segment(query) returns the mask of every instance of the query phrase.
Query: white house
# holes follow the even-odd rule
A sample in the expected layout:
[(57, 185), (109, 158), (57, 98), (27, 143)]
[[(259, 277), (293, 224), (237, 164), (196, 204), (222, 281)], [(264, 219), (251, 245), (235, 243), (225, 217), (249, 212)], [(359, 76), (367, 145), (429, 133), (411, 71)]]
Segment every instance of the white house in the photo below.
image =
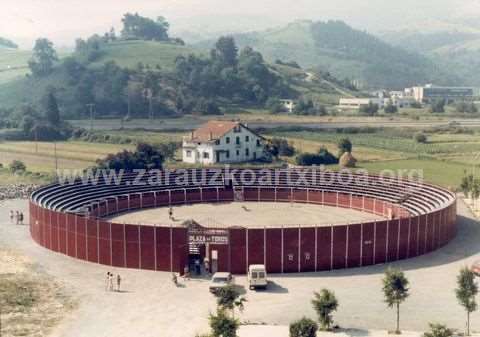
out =
[(292, 99), (279, 99), (280, 103), (281, 103), (288, 113), (292, 113), (294, 111), (296, 104), (296, 102)]
[(204, 164), (227, 163), (246, 162), (261, 159), (265, 157), (265, 139), (251, 130), (245, 125), (239, 122), (223, 121), (210, 121), (194, 131), (188, 136), (184, 137), (182, 152), (183, 162), (193, 164), (199, 163)]

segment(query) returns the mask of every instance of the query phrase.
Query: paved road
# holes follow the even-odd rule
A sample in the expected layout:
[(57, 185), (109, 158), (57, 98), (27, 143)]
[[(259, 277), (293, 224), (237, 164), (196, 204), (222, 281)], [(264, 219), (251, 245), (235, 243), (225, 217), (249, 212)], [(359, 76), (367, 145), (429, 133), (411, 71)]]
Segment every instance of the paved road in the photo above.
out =
[[(178, 288), (173, 286), (169, 273), (116, 269), (76, 260), (51, 252), (38, 246), (30, 240), (27, 227), (9, 225), (6, 210), (26, 208), (26, 201), (10, 201), (0, 207), (0, 247), (12, 248), (34, 260), (40, 268), (52, 275), (76, 296), (81, 298), (80, 308), (64, 321), (53, 334), (57, 337), (137, 337), (193, 337), (198, 332), (204, 332), (207, 327), (207, 314), (215, 308), (214, 300), (207, 290), (208, 280), (193, 280)], [(337, 323), (344, 327), (363, 329), (389, 329), (393, 327), (395, 319), (394, 311), (387, 308), (383, 301), (381, 290), (381, 280), (386, 264), (356, 269), (312, 274), (272, 276), (272, 288), (264, 292), (247, 292), (248, 303), (241, 319), (248, 322), (284, 325), (305, 315), (315, 317), (310, 302), (313, 291), (326, 287), (335, 291), (341, 305), (335, 316)], [(404, 270), (411, 283), (411, 296), (402, 307), (402, 327), (407, 330), (421, 331), (427, 328), (428, 322), (441, 322), (458, 329), (464, 328), (464, 313), (457, 303), (454, 293), (456, 275), (462, 266), (469, 265), (480, 256), (480, 227), (464, 205), (459, 204), (459, 233), (456, 239), (443, 249), (425, 256), (392, 264)], [(107, 271), (121, 273), (125, 280), (123, 293), (112, 293), (104, 291), (104, 276)], [(474, 330), (480, 331), (480, 312), (472, 315), (472, 325)], [(245, 284), (245, 277), (238, 277), (238, 283)]]
[[(371, 119), (365, 118), (365, 121), (352, 121), (332, 122), (326, 121), (306, 123), (298, 122), (277, 122), (271, 123), (253, 120), (248, 122), (249, 127), (255, 129), (260, 128), (297, 127), (317, 129), (331, 129), (348, 128), (371, 127), (401, 128), (401, 127), (424, 128), (447, 126), (452, 120), (456, 121), (458, 126), (470, 128), (480, 128), (480, 119), (451, 119), (443, 121), (421, 121), (397, 120), (393, 121), (385, 119)], [(165, 130), (181, 130), (185, 131), (195, 129), (205, 122), (205, 119), (191, 118), (180, 119), (166, 119), (150, 121), (148, 120), (135, 120), (124, 124), (124, 128), (128, 129)], [(117, 120), (95, 120), (94, 127), (95, 130), (103, 130), (120, 129), (120, 122)], [(71, 121), (74, 125), (88, 129), (90, 128), (90, 120), (79, 120), (77, 121)]]

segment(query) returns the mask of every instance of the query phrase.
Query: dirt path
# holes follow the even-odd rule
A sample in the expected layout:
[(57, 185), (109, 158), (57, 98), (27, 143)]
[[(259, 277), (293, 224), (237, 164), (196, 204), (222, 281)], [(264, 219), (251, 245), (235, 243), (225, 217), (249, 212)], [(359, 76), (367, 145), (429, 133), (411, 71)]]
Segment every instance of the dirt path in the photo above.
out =
[[(116, 269), (76, 260), (41, 248), (30, 240), (27, 227), (8, 225), (5, 209), (25, 207), (27, 202), (14, 201), (0, 207), (0, 247), (17, 249), (33, 262), (39, 264), (43, 272), (51, 275), (69, 291), (71, 295), (80, 298), (79, 309), (71, 313), (58, 327), (52, 335), (56, 337), (188, 337), (193, 337), (197, 333), (206, 332), (208, 313), (216, 308), (214, 299), (208, 292), (208, 280), (193, 280), (178, 288), (171, 283), (169, 273)], [(387, 308), (383, 301), (381, 290), (381, 278), (386, 266), (380, 265), (357, 269), (311, 274), (272, 276), (272, 285), (268, 291), (255, 293), (248, 290), (246, 309), (241, 318), (243, 322), (264, 323), (275, 325), (284, 325), (303, 316), (315, 317), (310, 304), (313, 291), (326, 287), (335, 291), (341, 305), (335, 316), (336, 322), (344, 327), (363, 329), (391, 329), (395, 320), (394, 311)], [(411, 282), (411, 296), (402, 307), (401, 325), (406, 330), (421, 331), (427, 328), (429, 322), (440, 322), (458, 330), (464, 327), (465, 315), (455, 298), (454, 292), (456, 276), (460, 268), (480, 258), (480, 224), (474, 220), (464, 204), (459, 204), (459, 217), (460, 229), (457, 238), (445, 248), (426, 256), (391, 264), (404, 270)], [(108, 270), (120, 274), (124, 277), (123, 288), (126, 292), (118, 293), (106, 292), (104, 288), (104, 276)], [(472, 317), (472, 329), (480, 332), (480, 315), (477, 311)], [(237, 277), (237, 283), (246, 284), (245, 277)]]

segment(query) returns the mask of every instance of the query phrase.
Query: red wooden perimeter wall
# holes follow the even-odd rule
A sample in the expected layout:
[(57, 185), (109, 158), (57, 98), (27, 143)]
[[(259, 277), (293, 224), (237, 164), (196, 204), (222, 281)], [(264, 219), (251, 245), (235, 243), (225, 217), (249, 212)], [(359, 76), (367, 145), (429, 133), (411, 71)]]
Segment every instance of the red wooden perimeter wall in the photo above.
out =
[[(351, 195), (309, 190), (296, 190), (288, 188), (245, 188), (243, 195), (245, 201), (302, 202), (351, 208), (387, 216), (389, 208), (396, 215), (396, 219), (381, 221), (335, 226), (328, 226), (260, 228), (237, 228), (229, 230), (230, 243), (226, 246), (211, 246), (210, 251), (214, 249), (219, 252), (219, 271), (229, 271), (236, 274), (245, 274), (250, 264), (265, 264), (269, 273), (309, 272), (357, 267), (389, 262), (413, 257), (433, 251), (447, 244), (456, 234), (456, 202), (432, 213), (419, 216), (409, 216), (405, 210), (382, 201)], [(32, 238), (45, 248), (79, 259), (111, 266), (164, 271), (182, 272), (188, 258), (188, 234), (186, 228), (159, 226), (148, 226), (110, 223), (96, 217), (86, 217), (52, 211), (30, 202), (30, 227)], [(233, 191), (220, 188), (204, 188), (139, 194), (104, 200), (93, 211), (93, 215), (102, 216), (127, 210), (187, 203), (233, 201)]]

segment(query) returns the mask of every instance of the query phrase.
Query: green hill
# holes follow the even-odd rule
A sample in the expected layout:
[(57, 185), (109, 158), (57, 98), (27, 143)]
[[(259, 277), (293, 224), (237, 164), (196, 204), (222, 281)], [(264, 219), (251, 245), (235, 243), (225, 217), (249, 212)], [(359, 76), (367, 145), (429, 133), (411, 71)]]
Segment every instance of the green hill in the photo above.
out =
[[(339, 21), (318, 22), (304, 21), (298, 21), (284, 27), (258, 32), (234, 35), (240, 46), (248, 45), (260, 51), (269, 61), (282, 60), (294, 60), (304, 67), (309, 68), (315, 68), (330, 72), (338, 78), (348, 78), (357, 80), (368, 87), (393, 88), (401, 88), (419, 83), (434, 82), (440, 84), (452, 84), (457, 83), (458, 79), (436, 66), (436, 64), (424, 56), (408, 52), (401, 48), (392, 46), (365, 32), (353, 29), (344, 23)], [(211, 45), (213, 41), (206, 41), (198, 45), (206, 48)]]
[(23, 76), (28, 73), (28, 61), (31, 56), (31, 52), (29, 51), (6, 49), (0, 49), (0, 84), (5, 83), (19, 77)]
[(90, 65), (95, 66), (101, 65), (109, 61), (115, 61), (119, 66), (133, 69), (140, 63), (154, 67), (158, 64), (162, 69), (169, 71), (174, 68), (176, 56), (185, 55), (198, 52), (195, 49), (185, 46), (162, 42), (134, 40), (132, 41), (120, 41), (107, 44), (102, 50), (101, 56), (97, 60)]
[(417, 31), (411, 31), (391, 32), (383, 34), (382, 38), (392, 44), (406, 46), (412, 50), (422, 54), (444, 68), (453, 71), (461, 80), (461, 85), (480, 86), (480, 32), (464, 32), (463, 31), (441, 31), (421, 33)]
[[(27, 64), (32, 52), (10, 51), (0, 52), (0, 70), (10, 64), (15, 65), (19, 69), (6, 72), (2, 75), (0, 71), (0, 107), (9, 108), (17, 106), (22, 103), (38, 103), (48, 87), (55, 87), (64, 99), (59, 103), (70, 107), (74, 106), (79, 109), (85, 109), (84, 105), (73, 102), (78, 95), (75, 91), (78, 80), (67, 75), (63, 67), (57, 66), (52, 74), (43, 78), (26, 77), (25, 74), (29, 73)], [(157, 71), (159, 66), (160, 72), (166, 74), (169, 78), (173, 70), (177, 56), (190, 54), (207, 55), (206, 49), (184, 46), (170, 43), (136, 40), (111, 42), (102, 47), (101, 52), (95, 61), (86, 66), (91, 69), (101, 69), (106, 62), (113, 61), (122, 68), (137, 69), (139, 62)], [(270, 70), (283, 78), (298, 94), (308, 96), (325, 104), (337, 104), (340, 96), (356, 94), (343, 87), (342, 83), (331, 76), (324, 76), (312, 73), (308, 73), (301, 69), (282, 64), (269, 64)], [(65, 57), (71, 54), (60, 54), (61, 60)], [(77, 112), (69, 111), (70, 115)], [(168, 87), (170, 83), (162, 84)]]
[[(0, 107), (14, 107), (21, 103), (32, 103), (37, 102), (44, 93), (47, 87), (52, 86), (67, 91), (70, 89), (71, 85), (63, 72), (57, 69), (49, 77), (38, 79), (26, 78), (25, 74), (29, 74), (28, 61), (32, 53), (29, 51), (9, 51), (5, 50), (0, 52)], [(193, 48), (168, 43), (148, 41), (120, 41), (107, 44), (103, 49), (98, 59), (88, 65), (91, 68), (98, 68), (107, 62), (113, 61), (122, 67), (133, 69), (140, 63), (147, 65), (153, 68), (158, 65), (165, 72), (171, 71), (174, 66), (175, 60), (178, 55), (186, 55), (195, 52)], [(66, 53), (59, 54), (61, 60), (65, 57), (71, 55)]]

